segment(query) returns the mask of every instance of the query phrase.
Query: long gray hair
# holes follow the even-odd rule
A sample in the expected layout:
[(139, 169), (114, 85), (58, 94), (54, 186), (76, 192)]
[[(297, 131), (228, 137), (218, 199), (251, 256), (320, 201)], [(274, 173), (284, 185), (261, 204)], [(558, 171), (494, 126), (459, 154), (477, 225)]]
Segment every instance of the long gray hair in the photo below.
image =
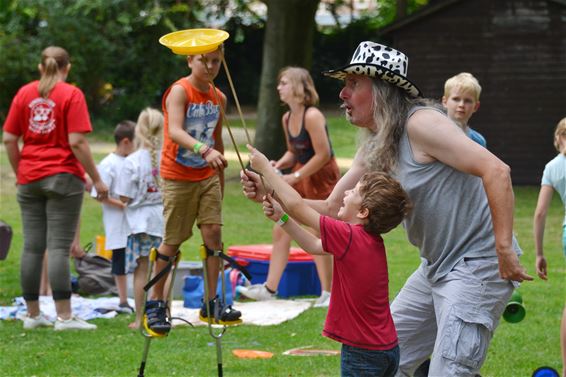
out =
[(372, 94), (373, 117), (376, 130), (364, 129), (362, 137), (363, 143), (361, 146), (360, 151), (365, 158), (365, 162), (368, 170), (375, 171), (382, 171), (391, 174), (395, 169), (398, 157), (399, 143), (404, 130), (409, 110), (414, 106), (421, 105), (435, 106), (432, 100), (417, 98), (412, 98), (402, 89), (385, 81), (377, 79), (373, 79)]

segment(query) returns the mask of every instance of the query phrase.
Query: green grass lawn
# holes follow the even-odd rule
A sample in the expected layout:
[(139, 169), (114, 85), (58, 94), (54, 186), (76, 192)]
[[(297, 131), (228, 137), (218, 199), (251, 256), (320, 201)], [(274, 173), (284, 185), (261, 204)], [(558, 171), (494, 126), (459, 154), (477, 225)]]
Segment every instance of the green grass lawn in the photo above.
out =
[[(91, 332), (55, 332), (50, 329), (23, 331), (21, 322), (0, 321), (0, 376), (135, 376), (140, 363), (144, 340), (140, 334), (127, 328), (130, 318), (120, 315), (114, 319), (94, 319), (99, 329)], [(549, 266), (549, 282), (538, 279), (526, 283), (520, 288), (527, 311), (526, 319), (517, 324), (501, 323), (495, 334), (481, 376), (530, 376), (537, 367), (544, 365), (560, 370), (559, 324), (566, 294), (565, 289), (566, 271), (560, 243), (563, 208), (556, 194), (548, 216), (545, 245)], [(283, 356), (282, 351), (303, 346), (327, 349), (339, 349), (339, 344), (320, 336), (326, 311), (322, 309), (309, 309), (297, 318), (277, 326), (261, 327), (245, 325), (229, 329), (223, 338), (224, 371), (226, 376), (339, 376), (339, 357), (299, 357)], [(167, 338), (154, 340), (151, 347), (145, 376), (217, 376), (215, 346), (205, 327), (192, 328), (181, 327), (173, 330)], [(272, 223), (263, 217), (260, 207), (243, 198), (239, 183), (237, 163), (232, 163), (227, 172), (223, 236), (226, 247), (237, 244), (270, 243)], [(14, 236), (8, 258), (0, 263), (0, 305), (10, 305), (14, 297), (20, 296), (19, 269), (22, 241), (19, 208), (15, 199), (14, 179), (4, 151), (0, 155), (0, 218), (12, 225)], [(397, 293), (406, 279), (419, 263), (417, 250), (407, 242), (403, 229), (398, 228), (385, 236), (388, 252), (391, 299)], [(537, 187), (516, 187), (515, 233), (525, 252), (521, 262), (534, 274), (534, 256), (532, 230), (532, 218), (538, 192)], [(352, 157), (354, 150), (354, 129), (339, 118), (329, 118), (329, 126), (333, 144), (339, 157)], [(92, 199), (85, 196), (82, 217), (81, 241), (84, 245), (103, 232), (100, 206)], [(232, 357), (231, 350), (236, 348), (256, 349), (274, 352), (274, 358), (266, 360), (243, 360)], [(200, 237), (196, 236), (183, 246), (183, 260), (196, 260)], [(104, 155), (96, 153), (95, 158), (99, 161)]]

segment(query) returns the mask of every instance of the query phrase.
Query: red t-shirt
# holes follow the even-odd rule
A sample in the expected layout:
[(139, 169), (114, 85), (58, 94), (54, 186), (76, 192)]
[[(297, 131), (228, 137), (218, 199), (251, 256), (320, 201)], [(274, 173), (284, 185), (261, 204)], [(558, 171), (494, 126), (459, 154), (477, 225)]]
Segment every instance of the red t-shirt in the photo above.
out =
[(334, 255), (333, 279), (332, 283), (330, 304), (324, 328), (323, 335), (348, 345), (370, 350), (389, 350), (398, 344), (397, 335), (392, 318), (389, 305), (388, 274), (385, 248), (381, 237), (372, 235), (366, 232), (362, 225), (353, 225), (325, 216), (320, 216), (321, 237), (323, 250)]
[(3, 131), (22, 137), (23, 142), (17, 174), (17, 184), (27, 184), (59, 173), (70, 173), (84, 180), (84, 169), (73, 153), (68, 141), (68, 133), (86, 133), (91, 132), (92, 128), (84, 95), (80, 89), (64, 82), (59, 82), (54, 86), (47, 99), (40, 97), (38, 90), (39, 81), (35, 81), (21, 87), (13, 100), (6, 120), (3, 127)]
[(164, 137), (161, 158), (160, 173), (163, 178), (172, 180), (187, 181), (201, 181), (217, 174), (200, 155), (177, 144), (169, 138), (169, 116), (166, 106), (166, 100), (173, 85), (181, 85), (185, 91), (186, 99), (183, 129), (194, 138), (210, 147), (214, 148), (216, 141), (215, 136), (218, 129), (222, 127), (220, 106), (217, 99), (222, 97), (222, 92), (217, 89), (217, 95), (214, 94), (214, 88), (210, 84), (208, 92), (202, 92), (193, 87), (185, 76), (175, 82), (165, 93), (162, 100), (162, 107), (164, 115)]

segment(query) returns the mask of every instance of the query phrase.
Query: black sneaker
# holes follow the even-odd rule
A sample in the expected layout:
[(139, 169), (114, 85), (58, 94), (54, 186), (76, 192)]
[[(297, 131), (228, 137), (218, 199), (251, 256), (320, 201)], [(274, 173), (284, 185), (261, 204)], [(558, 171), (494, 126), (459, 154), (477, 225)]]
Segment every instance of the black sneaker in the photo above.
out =
[[(233, 309), (231, 305), (224, 305), (221, 300), (217, 297), (213, 298), (215, 299), (209, 301), (209, 305), (210, 313), (212, 317), (212, 323), (222, 325), (234, 325), (242, 323), (241, 316), (241, 312), (237, 310)], [(204, 302), (199, 313), (199, 319), (204, 322), (208, 322), (208, 315), (206, 306)]]
[(160, 300), (156, 300), (152, 301), (146, 301), (144, 320), (144, 326), (149, 333), (153, 332), (157, 333), (161, 335), (166, 334), (171, 330), (171, 324), (167, 321), (166, 305), (164, 301)]

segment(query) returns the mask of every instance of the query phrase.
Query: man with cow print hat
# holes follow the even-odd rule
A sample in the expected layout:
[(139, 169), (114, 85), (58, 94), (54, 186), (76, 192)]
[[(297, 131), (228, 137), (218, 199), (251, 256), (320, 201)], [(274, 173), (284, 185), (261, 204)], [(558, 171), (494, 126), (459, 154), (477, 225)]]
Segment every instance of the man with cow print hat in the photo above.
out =
[[(478, 373), (486, 357), (488, 346), (509, 298), (518, 282), (533, 279), (519, 262), (520, 249), (513, 235), (513, 217), (514, 199), (509, 167), (489, 151), (473, 141), (436, 106), (421, 98), (421, 91), (407, 78), (408, 58), (404, 53), (376, 42), (364, 41), (359, 44), (349, 64), (323, 74), (345, 81), (340, 96), (347, 119), (365, 132), (351, 168), (340, 180), (329, 197), (323, 201), (310, 201), (310, 205), (322, 214), (335, 217), (342, 203), (345, 191), (352, 189), (366, 171), (383, 171), (391, 174), (400, 181), (415, 207), (403, 222), (409, 241), (419, 249), (422, 263), (409, 278), (390, 306), (398, 334), (401, 357), (398, 376), (410, 376), (422, 362), (431, 357), (429, 376), (473, 376)], [(259, 200), (265, 191), (259, 180), (251, 171), (241, 175), (246, 196)]]

